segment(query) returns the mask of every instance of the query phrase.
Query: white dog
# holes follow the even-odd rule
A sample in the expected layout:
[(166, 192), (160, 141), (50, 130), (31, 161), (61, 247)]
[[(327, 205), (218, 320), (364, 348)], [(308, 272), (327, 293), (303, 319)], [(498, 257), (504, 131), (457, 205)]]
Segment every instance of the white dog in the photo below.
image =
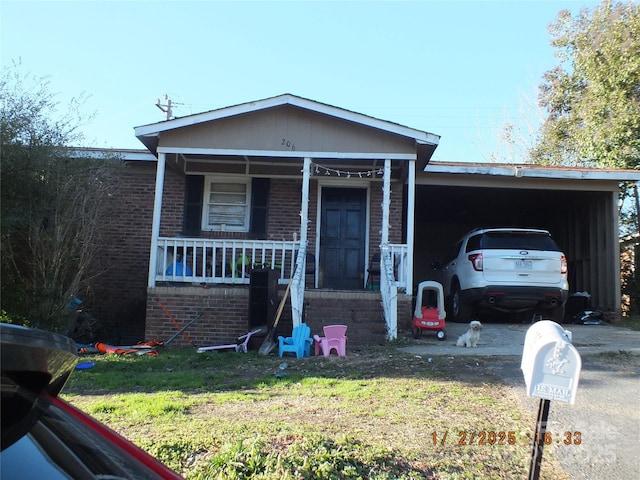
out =
[(480, 332), (482, 328), (482, 325), (480, 321), (475, 320), (470, 322), (468, 331), (460, 336), (457, 341), (456, 346), (459, 347), (477, 347), (477, 344), (480, 337)]

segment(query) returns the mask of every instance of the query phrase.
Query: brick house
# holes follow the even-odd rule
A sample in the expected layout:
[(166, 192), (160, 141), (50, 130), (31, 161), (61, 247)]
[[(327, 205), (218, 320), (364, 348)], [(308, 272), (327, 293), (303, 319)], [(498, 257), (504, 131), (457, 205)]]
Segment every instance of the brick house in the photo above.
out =
[[(167, 312), (182, 324), (199, 314), (200, 318), (187, 332), (196, 345), (230, 343), (250, 329), (270, 322), (291, 278), (293, 282), (278, 332), (285, 333), (303, 319), (316, 334), (327, 323), (348, 324), (350, 346), (382, 343), (410, 329), (413, 294), (419, 281), (437, 279), (429, 265), (443, 258), (460, 235), (483, 224), (547, 228), (568, 255), (571, 292), (589, 292), (593, 307), (618, 317), (621, 309), (618, 209), (621, 182), (639, 182), (640, 172), (596, 168), (430, 161), (440, 138), (435, 135), (291, 95), (281, 96), (134, 128), (146, 150), (94, 151), (95, 155), (116, 153), (129, 165), (119, 184), (126, 205), (101, 254), (114, 267), (93, 286), (96, 313), (114, 332), (113, 342), (126, 344), (145, 339), (167, 339), (177, 332)], [(188, 345), (181, 337), (174, 345)]]
[(350, 345), (380, 343), (397, 337), (398, 319), (410, 318), (413, 283), (413, 225), (416, 170), (423, 171), (439, 142), (438, 136), (285, 93), (280, 96), (134, 128), (137, 137), (157, 159), (148, 267), (145, 338), (169, 338), (175, 331), (169, 313), (184, 322), (198, 314), (202, 317), (188, 331), (190, 338), (198, 345), (228, 343), (252, 328), (268, 324), (288, 284), (291, 292), (279, 328), (284, 333), (303, 320), (317, 333), (324, 324), (340, 323), (349, 325)]

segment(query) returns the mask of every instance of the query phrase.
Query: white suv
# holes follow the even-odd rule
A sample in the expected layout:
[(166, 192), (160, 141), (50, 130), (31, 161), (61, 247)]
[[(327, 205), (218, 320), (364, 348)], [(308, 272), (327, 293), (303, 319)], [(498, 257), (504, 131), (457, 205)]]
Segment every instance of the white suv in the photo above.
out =
[(456, 322), (469, 322), (473, 315), (484, 310), (493, 310), (512, 312), (548, 313), (552, 320), (562, 322), (564, 315), (564, 306), (568, 297), (567, 264), (566, 258), (546, 230), (517, 228), (488, 228), (474, 230), (458, 241), (449, 253), (442, 268), (442, 282), (450, 310), (450, 317)]

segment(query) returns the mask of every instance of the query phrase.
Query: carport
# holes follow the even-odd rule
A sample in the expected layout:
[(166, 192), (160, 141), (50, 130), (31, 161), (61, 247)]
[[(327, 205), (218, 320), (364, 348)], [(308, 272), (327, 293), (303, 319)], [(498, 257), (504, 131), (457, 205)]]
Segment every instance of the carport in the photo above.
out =
[(619, 238), (618, 218), (619, 184), (623, 181), (640, 181), (640, 172), (625, 170), (613, 170), (522, 165), (450, 163), (432, 161), (416, 179), (416, 193), (414, 286), (423, 280), (436, 279), (430, 264), (444, 258), (448, 250), (461, 235), (476, 227), (507, 226), (541, 228), (549, 230), (569, 260), (569, 275), (570, 293), (585, 292), (590, 293), (592, 308), (619, 315), (621, 309)]

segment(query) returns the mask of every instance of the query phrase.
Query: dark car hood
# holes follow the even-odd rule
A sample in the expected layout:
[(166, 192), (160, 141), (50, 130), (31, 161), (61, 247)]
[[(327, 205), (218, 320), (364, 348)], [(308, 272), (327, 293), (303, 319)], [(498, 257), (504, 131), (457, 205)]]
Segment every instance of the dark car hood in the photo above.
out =
[(72, 339), (58, 334), (7, 324), (0, 324), (0, 363), (2, 374), (0, 389), (2, 398), (2, 449), (6, 448), (26, 433), (37, 420), (42, 410), (42, 405), (48, 401), (49, 396), (57, 396), (72, 372), (77, 362), (77, 346)]

